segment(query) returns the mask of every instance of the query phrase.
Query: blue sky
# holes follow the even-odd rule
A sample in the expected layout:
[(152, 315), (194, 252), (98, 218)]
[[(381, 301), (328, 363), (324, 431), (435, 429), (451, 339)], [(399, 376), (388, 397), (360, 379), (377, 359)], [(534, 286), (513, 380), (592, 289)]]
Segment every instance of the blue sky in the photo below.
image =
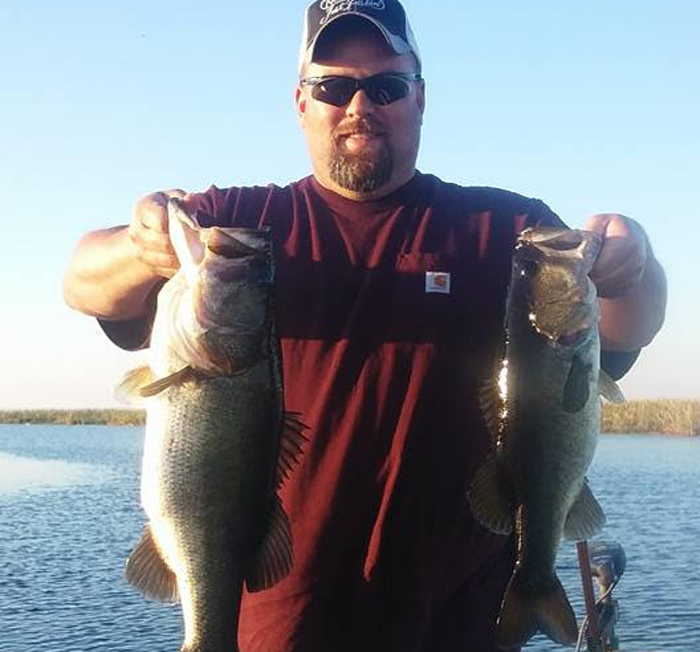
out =
[[(252, 2), (89, 2), (81, 0), (5, 0), (0, 7), (0, 205), (5, 212), (0, 288), (4, 308), (0, 325), (0, 408), (114, 406), (113, 389), (122, 372), (140, 359), (112, 348), (91, 319), (69, 311), (62, 303), (61, 277), (77, 240), (87, 230), (128, 222), (134, 202), (146, 192), (174, 187), (197, 191), (210, 185), (284, 184), (311, 172), (292, 102), (304, 1)], [(419, 169), (462, 184), (499, 186), (543, 199), (574, 228), (595, 212), (621, 212), (643, 223), (669, 278), (669, 308), (665, 328), (621, 385), (629, 398), (700, 397), (698, 327), (700, 320), (700, 231), (696, 197), (700, 172), (700, 5), (692, 0), (473, 2), (404, 2), (422, 51), (428, 96)]]

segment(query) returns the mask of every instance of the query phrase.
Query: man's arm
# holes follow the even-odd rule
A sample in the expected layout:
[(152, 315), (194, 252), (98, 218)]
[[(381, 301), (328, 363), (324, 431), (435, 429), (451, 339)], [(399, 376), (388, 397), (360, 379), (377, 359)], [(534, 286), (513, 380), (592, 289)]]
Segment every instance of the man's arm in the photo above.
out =
[(585, 229), (600, 233), (604, 239), (600, 254), (591, 272), (591, 277), (598, 290), (601, 309), (600, 331), (602, 348), (608, 351), (634, 351), (650, 343), (664, 322), (666, 303), (666, 279), (663, 269), (653, 255), (647, 236), (642, 227), (632, 219), (616, 214), (603, 214), (593, 216), (586, 222)]
[(69, 306), (86, 314), (106, 320), (127, 320), (144, 316), (147, 309), (147, 300), (151, 292), (160, 280), (171, 277), (179, 266), (168, 235), (167, 196), (185, 197), (185, 192), (175, 190), (146, 196), (137, 203), (131, 224), (92, 232), (81, 238), (64, 278), (64, 299)]

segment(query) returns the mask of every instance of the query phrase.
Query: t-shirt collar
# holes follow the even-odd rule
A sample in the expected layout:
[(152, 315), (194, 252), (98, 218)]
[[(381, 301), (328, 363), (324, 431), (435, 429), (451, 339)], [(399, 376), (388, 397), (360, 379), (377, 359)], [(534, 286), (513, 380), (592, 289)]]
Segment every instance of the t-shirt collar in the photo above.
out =
[(335, 212), (349, 216), (370, 216), (386, 212), (394, 208), (405, 204), (410, 201), (419, 193), (423, 175), (417, 170), (411, 180), (388, 195), (376, 199), (364, 201), (358, 201), (346, 198), (322, 186), (312, 174), (310, 178), (311, 186), (314, 192)]

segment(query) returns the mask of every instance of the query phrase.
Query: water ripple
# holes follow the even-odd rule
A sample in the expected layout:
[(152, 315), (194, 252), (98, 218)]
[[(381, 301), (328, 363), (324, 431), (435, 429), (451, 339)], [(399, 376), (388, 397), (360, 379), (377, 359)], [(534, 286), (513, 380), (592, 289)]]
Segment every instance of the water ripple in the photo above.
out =
[[(183, 638), (180, 608), (147, 601), (127, 584), (123, 576), (124, 563), (144, 524), (138, 500), (138, 480), (142, 432), (140, 428), (0, 426), (0, 478), (4, 476), (8, 455), (59, 465), (73, 480), (63, 484), (53, 481), (38, 491), (36, 485), (9, 493), (0, 488), (0, 559), (0, 651), (7, 652), (174, 652)], [(693, 440), (656, 437), (607, 436), (602, 439), (589, 479), (609, 519), (603, 537), (622, 542), (628, 557), (627, 571), (615, 593), (620, 602), (621, 614), (617, 630), (624, 651), (698, 652), (700, 636), (700, 571), (696, 551), (700, 533), (700, 488), (697, 477), (700, 466), (700, 437)], [(558, 560), (559, 571), (579, 617), (584, 615), (575, 546), (563, 543)], [(562, 650), (540, 635), (527, 646), (527, 650)]]

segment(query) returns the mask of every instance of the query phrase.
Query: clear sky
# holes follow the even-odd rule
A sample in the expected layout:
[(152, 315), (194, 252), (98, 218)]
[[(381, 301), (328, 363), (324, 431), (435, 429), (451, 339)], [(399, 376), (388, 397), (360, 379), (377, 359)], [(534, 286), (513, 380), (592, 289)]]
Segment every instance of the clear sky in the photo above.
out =
[[(216, 185), (287, 183), (311, 172), (292, 102), (304, 0), (186, 2), (182, 1), (4, 0), (0, 4), (0, 206), (4, 213), (0, 270), (0, 408), (114, 406), (113, 386), (138, 357), (112, 348), (91, 319), (69, 311), (62, 303), (62, 276), (77, 239), (88, 230), (128, 222), (134, 202), (146, 192), (174, 187), (197, 190)], [(643, 223), (668, 274), (670, 292), (666, 327), (621, 385), (629, 398), (700, 397), (698, 326), (700, 319), (700, 222), (695, 195), (700, 191), (700, 4), (693, 0), (442, 1), (405, 0), (422, 51), (428, 98), (419, 168), (460, 184), (498, 186), (543, 199), (574, 228), (595, 212), (621, 212)]]

